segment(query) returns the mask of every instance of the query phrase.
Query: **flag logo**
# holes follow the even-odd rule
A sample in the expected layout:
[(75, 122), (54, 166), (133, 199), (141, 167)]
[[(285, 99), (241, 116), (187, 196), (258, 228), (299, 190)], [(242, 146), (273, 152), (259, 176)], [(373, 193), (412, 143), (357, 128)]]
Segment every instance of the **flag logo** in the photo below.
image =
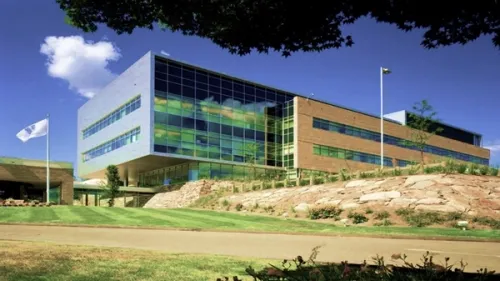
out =
[(26, 142), (30, 139), (32, 138), (41, 137), (47, 135), (48, 131), (48, 119), (44, 119), (28, 126), (17, 133), (16, 135), (22, 142)]
[(390, 74), (391, 72), (391, 70), (387, 68), (382, 68), (382, 73), (385, 74)]

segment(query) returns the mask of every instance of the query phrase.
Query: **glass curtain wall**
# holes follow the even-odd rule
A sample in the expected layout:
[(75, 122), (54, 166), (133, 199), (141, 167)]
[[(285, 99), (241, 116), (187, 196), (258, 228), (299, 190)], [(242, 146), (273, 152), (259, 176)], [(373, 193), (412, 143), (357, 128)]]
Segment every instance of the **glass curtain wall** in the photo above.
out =
[[(154, 152), (173, 154), (208, 160), (235, 162), (250, 165), (262, 165), (276, 167), (283, 167), (283, 142), (284, 124), (283, 119), (288, 108), (285, 104), (292, 104), (293, 96), (289, 94), (224, 77), (173, 62), (157, 58), (155, 64), (154, 133)], [(291, 127), (293, 140), (293, 106), (291, 106), (292, 123)]]

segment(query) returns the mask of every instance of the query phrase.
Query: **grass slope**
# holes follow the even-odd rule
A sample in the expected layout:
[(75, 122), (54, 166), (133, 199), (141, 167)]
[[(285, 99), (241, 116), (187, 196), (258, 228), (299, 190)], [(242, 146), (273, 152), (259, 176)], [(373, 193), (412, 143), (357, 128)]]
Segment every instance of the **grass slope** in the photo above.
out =
[(477, 230), (463, 231), (451, 228), (425, 228), (403, 227), (364, 227), (360, 226), (344, 227), (337, 227), (331, 224), (295, 219), (287, 219), (257, 215), (252, 215), (204, 210), (182, 209), (152, 209), (130, 208), (83, 207), (73, 206), (60, 206), (47, 208), (20, 207), (10, 208), (0, 208), (0, 223), (35, 223), (69, 225), (83, 225), (133, 227), (151, 227), (185, 229), (218, 230), (246, 232), (270, 232), (316, 234), (343, 234), (376, 235), (388, 236), (392, 235), (430, 237), (489, 239), (500, 239), (500, 230)]
[(44, 243), (20, 242), (0, 241), (0, 280), (10, 281), (47, 280), (69, 281), (134, 280), (164, 280), (187, 281), (212, 281), (221, 276), (246, 276), (244, 269), (249, 265), (260, 268), (271, 262), (264, 260), (241, 259), (221, 256), (190, 255), (178, 254), (165, 254), (151, 251), (131, 250), (96, 247), (74, 246), (67, 246)]

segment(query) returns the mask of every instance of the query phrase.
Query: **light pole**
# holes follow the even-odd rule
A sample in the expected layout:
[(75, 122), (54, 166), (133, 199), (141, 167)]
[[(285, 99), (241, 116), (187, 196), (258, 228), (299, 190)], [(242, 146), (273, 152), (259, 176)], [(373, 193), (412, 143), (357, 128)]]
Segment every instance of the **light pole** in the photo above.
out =
[(380, 157), (380, 161), (381, 169), (385, 168), (384, 167), (384, 132), (383, 103), (383, 92), (384, 94), (383, 87), (383, 76), (387, 74), (390, 74), (391, 72), (388, 68), (380, 67), (380, 129)]

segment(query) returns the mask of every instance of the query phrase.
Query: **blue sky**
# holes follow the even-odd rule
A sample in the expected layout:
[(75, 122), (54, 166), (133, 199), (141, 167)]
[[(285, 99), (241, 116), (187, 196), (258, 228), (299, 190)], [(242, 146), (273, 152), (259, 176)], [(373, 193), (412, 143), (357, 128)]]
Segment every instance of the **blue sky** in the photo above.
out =
[[(19, 130), (45, 117), (48, 112), (51, 116), (51, 160), (76, 162), (76, 122), (77, 110), (87, 99), (84, 95), (89, 96), (116, 74), (120, 73), (149, 50), (167, 52), (174, 58), (246, 79), (303, 94), (314, 93), (316, 97), (374, 114), (379, 114), (379, 66), (386, 66), (394, 72), (385, 78), (385, 112), (391, 112), (410, 108), (414, 102), (427, 98), (435, 108), (439, 118), (448, 123), (482, 133), (484, 144), (492, 148), (492, 164), (500, 164), (500, 119), (498, 111), (500, 104), (500, 50), (494, 48), (489, 38), (485, 37), (465, 46), (455, 46), (430, 51), (420, 47), (421, 32), (404, 33), (389, 25), (376, 24), (369, 20), (363, 20), (345, 29), (354, 36), (356, 42), (353, 48), (326, 51), (321, 53), (297, 53), (286, 59), (277, 54), (254, 54), (243, 57), (232, 55), (207, 40), (161, 31), (138, 30), (132, 35), (117, 35), (106, 27), (93, 34), (86, 34), (64, 23), (64, 14), (53, 0), (24, 1), (2, 0), (0, 7), (0, 155), (26, 158), (45, 159), (45, 138), (37, 138), (22, 144), (15, 136)], [(49, 74), (48, 57), (55, 53), (55, 59)], [(89, 58), (81, 54), (90, 49), (95, 56)], [(41, 51), (41, 45), (45, 43), (45, 55)]]

